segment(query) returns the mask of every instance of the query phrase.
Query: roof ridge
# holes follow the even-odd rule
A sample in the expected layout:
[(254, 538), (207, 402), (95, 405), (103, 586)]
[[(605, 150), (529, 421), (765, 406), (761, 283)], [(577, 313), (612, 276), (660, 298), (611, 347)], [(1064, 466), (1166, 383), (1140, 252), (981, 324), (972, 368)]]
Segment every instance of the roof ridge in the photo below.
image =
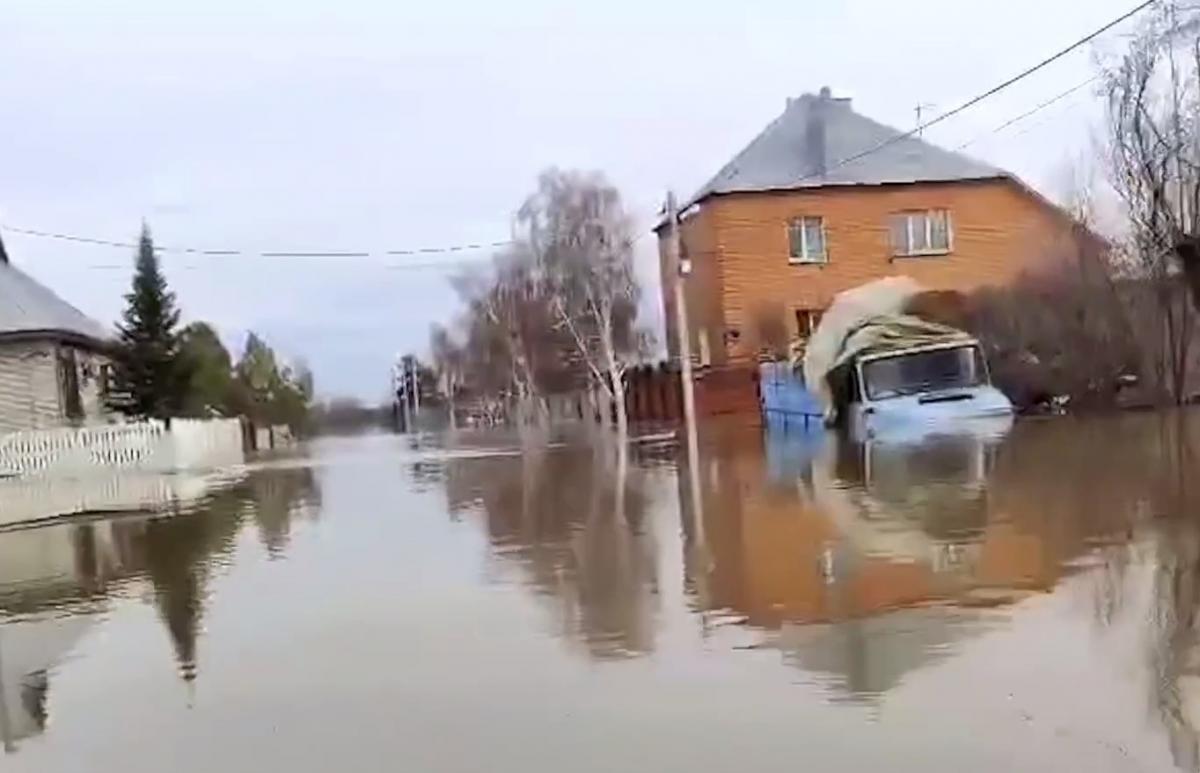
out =
[(833, 98), (825, 88), (817, 95), (807, 93), (787, 100), (787, 106), (725, 164), (688, 200), (685, 209), (714, 194), (796, 189), (846, 185), (869, 185), (983, 179), (1006, 176), (1006, 171), (966, 155), (939, 146), (911, 132), (905, 132), (855, 111), (848, 99)]

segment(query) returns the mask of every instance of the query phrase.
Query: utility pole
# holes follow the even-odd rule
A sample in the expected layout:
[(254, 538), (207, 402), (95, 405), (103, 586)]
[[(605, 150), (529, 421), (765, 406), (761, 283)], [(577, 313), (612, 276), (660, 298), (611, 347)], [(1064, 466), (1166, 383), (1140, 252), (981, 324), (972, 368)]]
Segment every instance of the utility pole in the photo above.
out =
[[(680, 221), (676, 200), (673, 192), (668, 190), (666, 204), (667, 217), (669, 222), (668, 265), (674, 268), (673, 273), (678, 352), (680, 360), (687, 452), (692, 529), (691, 536), (692, 565), (697, 568), (697, 575), (694, 579), (702, 597), (707, 602), (707, 573), (710, 562), (705, 531), (703, 502), (700, 481), (698, 443), (688, 315), (684, 283), (691, 270), (690, 260), (682, 259)], [(701, 626), (708, 627), (705, 618), (701, 615)]]
[(668, 191), (666, 205), (667, 215), (670, 226), (670, 237), (668, 241), (668, 264), (674, 267), (674, 295), (676, 318), (678, 353), (680, 361), (685, 423), (690, 435), (694, 435), (696, 423), (688, 314), (684, 281), (691, 271), (690, 260), (684, 261), (681, 257), (681, 239), (679, 217), (674, 193)]
[(420, 389), (418, 363), (414, 355), (407, 360), (410, 369), (412, 389), (413, 411), (414, 417), (420, 414)]
[(668, 264), (674, 267), (674, 294), (678, 351), (680, 362), (691, 498), (693, 503), (694, 535), (699, 545), (705, 545), (702, 503), (699, 476), (698, 441), (688, 315), (684, 283), (691, 270), (690, 260), (682, 260), (680, 224), (676, 200), (673, 192), (668, 191), (666, 207), (669, 224), (668, 255)]

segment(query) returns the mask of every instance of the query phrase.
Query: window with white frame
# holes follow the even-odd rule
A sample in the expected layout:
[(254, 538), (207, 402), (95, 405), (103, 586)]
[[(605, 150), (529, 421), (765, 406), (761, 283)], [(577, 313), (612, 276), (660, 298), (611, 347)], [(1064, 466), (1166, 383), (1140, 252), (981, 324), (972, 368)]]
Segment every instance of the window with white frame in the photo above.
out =
[(890, 227), (893, 254), (897, 256), (912, 256), (945, 254), (952, 250), (952, 226), (949, 212), (943, 208), (921, 211), (910, 211), (897, 213), (892, 216)]
[(805, 216), (793, 219), (788, 225), (789, 239), (789, 263), (827, 263), (826, 243), (823, 219), (819, 217)]

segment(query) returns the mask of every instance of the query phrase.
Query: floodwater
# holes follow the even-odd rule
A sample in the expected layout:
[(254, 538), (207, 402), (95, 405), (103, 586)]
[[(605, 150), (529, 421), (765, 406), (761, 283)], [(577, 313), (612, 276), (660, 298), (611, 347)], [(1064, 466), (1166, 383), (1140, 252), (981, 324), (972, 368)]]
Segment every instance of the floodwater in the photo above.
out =
[(667, 443), (641, 443), (622, 467), (606, 449), (568, 443), (522, 454), (499, 437), (462, 436), (454, 442), (380, 435), (320, 440), (300, 459), (267, 461), (193, 510), (155, 518), (143, 513), (0, 533), (0, 769), (6, 773), (212, 771), (602, 771), (905, 770), (920, 771), (1197, 770), (1200, 713), (1200, 413), (1020, 422), (1007, 437), (947, 436), (902, 443), (715, 427), (703, 438), (694, 470)]

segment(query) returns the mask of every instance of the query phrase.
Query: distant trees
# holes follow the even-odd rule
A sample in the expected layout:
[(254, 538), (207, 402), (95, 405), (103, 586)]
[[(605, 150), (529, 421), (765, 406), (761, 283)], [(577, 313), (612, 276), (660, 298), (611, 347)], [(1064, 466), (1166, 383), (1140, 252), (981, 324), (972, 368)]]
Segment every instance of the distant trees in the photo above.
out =
[(231, 357), (214, 328), (206, 322), (195, 322), (186, 326), (180, 333), (180, 356), (189, 378), (182, 406), (184, 416), (205, 417), (228, 414), (232, 400), (234, 387)]
[(257, 335), (250, 332), (242, 358), (235, 364), (212, 324), (196, 321), (179, 330), (180, 310), (162, 272), (148, 226), (143, 226), (137, 250), (135, 270), (113, 357), (113, 374), (109, 389), (111, 406), (133, 417), (166, 419), (172, 417), (247, 416), (258, 423), (286, 424), (298, 433), (308, 431), (314, 377), (303, 360), (291, 366), (279, 364), (274, 351)]
[(369, 405), (356, 398), (350, 397), (336, 397), (327, 401), (315, 404), (312, 411), (312, 424), (315, 431), (330, 433), (357, 432), (373, 428), (384, 428), (390, 426), (392, 419), (392, 409), (390, 405)]
[(496, 255), (489, 270), (465, 273), (452, 281), (466, 308), (453, 333), (447, 328), (435, 328), (431, 335), (432, 363), (453, 396), (470, 396), (487, 411), (502, 415), (510, 405), (516, 408), (519, 424), (541, 424), (548, 414), (547, 396), (597, 389), (611, 399), (620, 433), (626, 432), (623, 380), (626, 366), (640, 351), (645, 335), (635, 326), (640, 291), (632, 270), (633, 225), (616, 190), (601, 175), (550, 170), (540, 176), (537, 188), (517, 212), (513, 246)]
[(139, 240), (131, 291), (127, 295), (122, 321), (118, 326), (118, 340), (115, 352), (112, 390), (113, 407), (131, 416), (164, 418), (177, 414), (183, 403), (188, 377), (179, 354), (178, 324), (179, 314), (174, 295), (168, 288), (160, 267), (148, 226), (143, 225)]
[(234, 413), (247, 416), (258, 424), (285, 424), (300, 434), (310, 430), (310, 411), (313, 394), (313, 375), (305, 362), (301, 361), (292, 366), (280, 365), (274, 351), (255, 332), (249, 332), (241, 358), (233, 369), (233, 390), (229, 407)]

